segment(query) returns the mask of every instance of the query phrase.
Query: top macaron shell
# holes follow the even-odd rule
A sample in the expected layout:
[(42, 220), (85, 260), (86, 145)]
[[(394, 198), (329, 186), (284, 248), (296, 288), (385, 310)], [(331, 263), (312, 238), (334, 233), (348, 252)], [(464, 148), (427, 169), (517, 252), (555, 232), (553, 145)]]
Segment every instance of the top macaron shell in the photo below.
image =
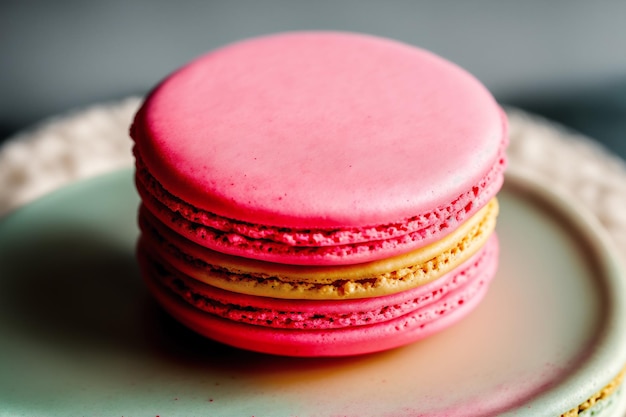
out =
[(453, 64), (426, 51), (396, 42), (363, 35), (328, 32), (308, 32), (274, 35), (234, 44), (196, 59), (163, 81), (151, 94), (137, 116), (132, 130), (138, 151), (151, 173), (163, 186), (188, 203), (221, 216), (254, 224), (301, 228), (361, 227), (399, 221), (446, 205), (480, 181), (499, 158), (506, 126), (500, 108), (490, 94), (473, 76)]

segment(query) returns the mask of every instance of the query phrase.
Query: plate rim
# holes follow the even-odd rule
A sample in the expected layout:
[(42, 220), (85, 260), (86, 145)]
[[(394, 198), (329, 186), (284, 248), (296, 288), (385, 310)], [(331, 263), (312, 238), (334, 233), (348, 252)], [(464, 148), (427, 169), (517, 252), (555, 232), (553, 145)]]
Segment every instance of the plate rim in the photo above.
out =
[(519, 407), (505, 412), (502, 416), (537, 416), (537, 409), (549, 415), (557, 416), (581, 404), (613, 380), (626, 365), (626, 298), (626, 277), (623, 265), (620, 262), (616, 246), (608, 232), (593, 213), (559, 188), (550, 189), (544, 178), (529, 171), (510, 165), (505, 172), (505, 185), (517, 188), (546, 204), (557, 212), (562, 219), (576, 229), (575, 233), (584, 237), (590, 249), (589, 258), (597, 260), (597, 266), (602, 269), (601, 277), (606, 289), (606, 312), (602, 329), (595, 342), (593, 352), (582, 362), (580, 367), (560, 380), (558, 384), (539, 394)]

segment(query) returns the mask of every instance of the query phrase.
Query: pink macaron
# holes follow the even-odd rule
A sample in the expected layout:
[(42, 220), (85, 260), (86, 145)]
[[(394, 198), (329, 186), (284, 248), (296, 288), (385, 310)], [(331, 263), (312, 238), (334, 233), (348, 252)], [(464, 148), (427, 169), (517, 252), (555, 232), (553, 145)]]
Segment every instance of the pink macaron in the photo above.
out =
[(143, 203), (139, 215), (142, 232), (138, 250), (144, 278), (158, 302), (184, 324), (206, 336), (237, 347), (277, 354), (304, 356), (337, 356), (373, 352), (404, 345), (443, 329), (470, 312), (483, 296), (497, 268), (497, 240), (493, 233), (498, 209), (495, 196), (502, 184), (507, 140), (506, 119), (498, 104), (480, 82), (459, 67), (427, 51), (390, 40), (365, 35), (330, 32), (301, 32), (268, 36), (236, 43), (201, 56), (164, 79), (147, 97), (131, 127), (136, 163), (136, 184)]

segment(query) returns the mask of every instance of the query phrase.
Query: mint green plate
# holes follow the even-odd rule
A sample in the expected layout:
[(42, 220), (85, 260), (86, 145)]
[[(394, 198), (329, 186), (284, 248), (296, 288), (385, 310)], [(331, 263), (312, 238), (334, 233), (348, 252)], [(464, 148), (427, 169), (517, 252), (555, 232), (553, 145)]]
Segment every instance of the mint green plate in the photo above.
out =
[[(511, 173), (500, 196), (501, 208), (498, 230), (502, 248), (500, 269), (484, 302), (466, 319), (440, 334), (407, 347), (378, 354), (342, 359), (303, 359), (268, 356), (229, 348), (199, 337), (173, 321), (158, 308), (143, 289), (134, 260), (134, 246), (138, 233), (135, 223), (137, 200), (130, 171), (126, 170), (66, 187), (0, 220), (0, 416), (307, 416), (404, 416), (491, 415), (506, 412), (521, 416), (556, 416), (583, 401), (612, 379), (626, 362), (626, 290), (613, 253), (595, 221), (543, 187)], [(621, 410), (625, 405), (617, 403), (611, 415)]]

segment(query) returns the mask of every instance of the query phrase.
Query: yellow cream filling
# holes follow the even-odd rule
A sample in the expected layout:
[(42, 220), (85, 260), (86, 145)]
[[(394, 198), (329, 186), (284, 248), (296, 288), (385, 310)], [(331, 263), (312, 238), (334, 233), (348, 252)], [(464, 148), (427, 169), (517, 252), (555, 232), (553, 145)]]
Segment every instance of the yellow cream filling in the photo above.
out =
[(561, 417), (575, 417), (586, 410), (592, 407), (599, 401), (605, 400), (609, 397), (619, 388), (623, 381), (626, 374), (626, 367), (624, 367), (616, 377), (612, 380), (604, 387), (599, 391), (592, 396), (587, 400), (578, 406), (561, 415)]
[(301, 299), (335, 299), (364, 298), (391, 294), (410, 289), (433, 281), (467, 260), (483, 246), (495, 228), (498, 206), (495, 197), (483, 208), (446, 237), (429, 245), (411, 252), (386, 259), (353, 265), (327, 266), (310, 266), (277, 264), (228, 255), (213, 251), (187, 241), (170, 231), (163, 230), (155, 231), (161, 236), (153, 241), (162, 241), (155, 249), (164, 260), (186, 274), (200, 281), (225, 290), (246, 294), (278, 298)]

